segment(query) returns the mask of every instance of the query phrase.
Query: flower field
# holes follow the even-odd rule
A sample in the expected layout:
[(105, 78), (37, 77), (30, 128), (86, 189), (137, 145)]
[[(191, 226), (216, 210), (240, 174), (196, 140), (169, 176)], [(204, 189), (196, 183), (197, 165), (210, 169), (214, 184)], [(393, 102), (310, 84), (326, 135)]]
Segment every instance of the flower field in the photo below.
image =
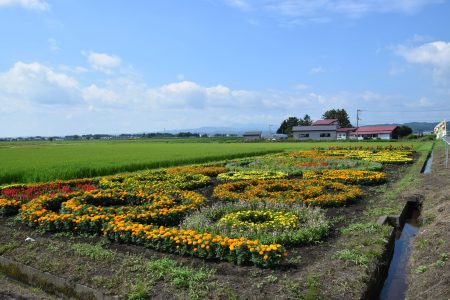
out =
[(346, 207), (357, 201), (364, 201), (364, 186), (382, 184), (389, 180), (382, 168), (388, 164), (405, 164), (413, 162), (413, 150), (406, 147), (396, 148), (320, 149), (282, 153), (205, 165), (196, 165), (135, 172), (95, 178), (87, 178), (38, 184), (4, 186), (0, 190), (0, 216), (18, 215), (16, 219), (27, 226), (47, 232), (71, 232), (103, 235), (112, 241), (139, 245), (159, 251), (213, 260), (228, 261), (237, 264), (252, 264), (264, 267), (276, 266), (288, 256), (290, 247), (321, 242), (332, 228), (332, 223), (326, 218), (326, 210), (330, 207)]
[(310, 179), (318, 179), (334, 181), (353, 184), (370, 185), (383, 183), (386, 181), (386, 177), (383, 172), (375, 171), (353, 170), (351, 169), (346, 169), (342, 170), (330, 170), (312, 171), (308, 171), (303, 174), (303, 178)]

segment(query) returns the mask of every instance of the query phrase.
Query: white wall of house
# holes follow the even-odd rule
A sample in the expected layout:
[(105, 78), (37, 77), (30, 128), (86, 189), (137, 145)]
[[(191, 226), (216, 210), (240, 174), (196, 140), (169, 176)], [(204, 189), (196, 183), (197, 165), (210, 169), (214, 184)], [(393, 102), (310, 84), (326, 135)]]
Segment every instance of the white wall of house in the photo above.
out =
[(323, 130), (325, 131), (310, 131), (294, 132), (293, 135), (294, 138), (302, 140), (335, 140), (336, 138), (336, 131), (329, 131)]
[(379, 133), (377, 134), (359, 134), (357, 138), (358, 140), (371, 139), (377, 139), (388, 140), (392, 139), (392, 138), (391, 134), (387, 133)]
[(387, 140), (391, 139), (391, 134), (387, 133), (383, 133), (381, 134), (382, 133), (378, 134), (378, 138), (380, 139)]
[(346, 140), (347, 138), (347, 133), (345, 132), (338, 132), (337, 135), (337, 140)]

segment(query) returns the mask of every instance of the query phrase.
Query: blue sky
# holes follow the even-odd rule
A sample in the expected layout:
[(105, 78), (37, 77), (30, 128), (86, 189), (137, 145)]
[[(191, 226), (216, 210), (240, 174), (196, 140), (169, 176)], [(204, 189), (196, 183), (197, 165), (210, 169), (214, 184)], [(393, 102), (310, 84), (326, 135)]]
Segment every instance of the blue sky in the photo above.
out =
[(355, 124), (357, 108), (362, 110), (362, 124), (420, 121), (437, 122), (450, 116), (450, 2), (442, 0), (315, 0), (224, 0), (164, 1), (0, 0), (0, 136), (57, 135), (95, 133), (148, 132), (207, 126), (239, 126), (245, 124), (276, 127), (288, 116), (302, 117), (306, 113), (318, 120), (326, 109), (345, 108)]

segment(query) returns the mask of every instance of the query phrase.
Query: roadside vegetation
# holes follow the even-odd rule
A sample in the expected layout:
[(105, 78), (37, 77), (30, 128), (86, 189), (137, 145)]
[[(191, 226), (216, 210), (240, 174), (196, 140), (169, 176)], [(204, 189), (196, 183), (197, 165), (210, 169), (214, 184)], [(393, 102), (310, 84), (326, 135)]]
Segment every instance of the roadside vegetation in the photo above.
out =
[(434, 149), (434, 156), (432, 164), (432, 172), (429, 174), (424, 174), (421, 183), (415, 186), (411, 189), (410, 193), (415, 194), (424, 194), (422, 211), (420, 217), (421, 227), (417, 235), (413, 240), (411, 258), (409, 266), (409, 287), (406, 299), (447, 299), (450, 294), (450, 282), (449, 278), (450, 270), (450, 204), (449, 200), (450, 190), (449, 179), (450, 181), (450, 169), (446, 168), (445, 163), (445, 153), (443, 143), (438, 141)]

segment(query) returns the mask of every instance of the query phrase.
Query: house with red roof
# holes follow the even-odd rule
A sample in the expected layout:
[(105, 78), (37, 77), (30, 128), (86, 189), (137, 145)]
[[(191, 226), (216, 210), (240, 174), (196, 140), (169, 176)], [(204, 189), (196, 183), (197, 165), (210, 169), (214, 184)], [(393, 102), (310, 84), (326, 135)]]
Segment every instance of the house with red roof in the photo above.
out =
[(340, 128), (339, 123), (337, 119), (326, 119), (324, 120), (318, 120), (313, 122), (311, 126), (294, 126), (292, 130), (294, 139), (305, 140), (337, 140), (356, 139), (360, 140), (371, 139), (379, 139), (386, 140), (399, 138), (397, 132), (399, 126), (368, 126), (353, 128)]
[(339, 127), (339, 123), (338, 119), (325, 119), (323, 120), (317, 120), (312, 123), (312, 126), (333, 126), (335, 125)]
[(392, 125), (387, 126), (369, 126), (359, 127), (354, 131), (350, 133), (350, 137), (354, 139), (362, 140), (367, 139), (380, 139), (384, 140), (397, 139), (398, 137), (397, 130), (398, 132), (398, 126)]
[(314, 122), (309, 126), (294, 126), (292, 129), (294, 139), (305, 140), (336, 140), (337, 130), (340, 127), (337, 119), (327, 119), (325, 120), (318, 120)]

